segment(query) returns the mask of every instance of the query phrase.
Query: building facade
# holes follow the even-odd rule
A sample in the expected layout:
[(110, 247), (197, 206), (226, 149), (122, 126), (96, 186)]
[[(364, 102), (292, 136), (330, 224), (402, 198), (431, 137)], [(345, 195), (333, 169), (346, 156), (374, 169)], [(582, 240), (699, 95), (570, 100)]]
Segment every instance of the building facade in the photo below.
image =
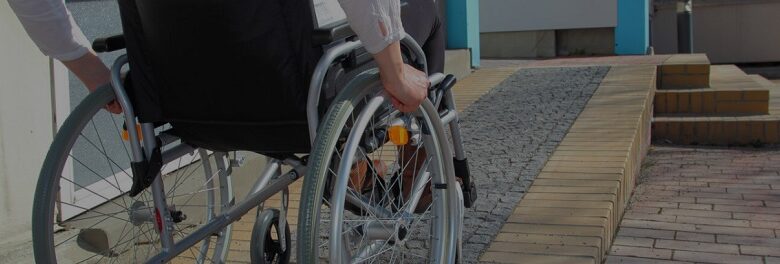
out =
[(481, 0), (480, 5), (480, 32), (482, 57), (495, 58), (522, 58), (624, 54), (645, 54), (649, 45), (649, 2), (645, 0), (547, 0), (543, 1), (531, 0)]

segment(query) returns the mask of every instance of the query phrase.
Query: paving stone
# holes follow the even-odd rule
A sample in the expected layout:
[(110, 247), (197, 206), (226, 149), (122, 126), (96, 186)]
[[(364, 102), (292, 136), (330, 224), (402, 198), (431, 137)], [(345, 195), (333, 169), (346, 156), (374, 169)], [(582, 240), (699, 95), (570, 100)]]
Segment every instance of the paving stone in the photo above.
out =
[(624, 236), (619, 236), (613, 241), (613, 245), (631, 246), (638, 247), (646, 247), (650, 248), (653, 247), (654, 243), (655, 240), (650, 238), (643, 238)]
[(623, 246), (617, 245), (613, 245), (610, 252), (610, 255), (617, 256), (642, 257), (640, 258), (666, 259), (671, 259), (672, 251), (667, 249), (659, 249), (640, 247)]
[(748, 256), (728, 254), (724, 254), (701, 252), (685, 251), (679, 250), (674, 252), (673, 260), (688, 261), (696, 262), (713, 263), (734, 264), (732, 263), (757, 264), (762, 264), (763, 262), (762, 257), (752, 256)]
[(684, 250), (702, 252), (724, 253), (731, 254), (739, 254), (739, 248), (737, 245), (721, 244), (701, 242), (690, 241), (670, 240), (666, 240), (660, 239), (655, 242), (655, 248), (661, 248), (677, 250)]
[(608, 264), (620, 264), (624, 263), (629, 264), (680, 264), (693, 263), (691, 262), (671, 261), (654, 259), (642, 258), (631, 257), (619, 256), (609, 256), (605, 263)]
[(518, 253), (502, 252), (487, 252), (479, 259), (480, 262), (495, 263), (555, 263), (588, 264), (594, 264), (596, 263), (594, 259), (589, 257), (567, 256), (562, 256), (558, 255), (554, 256), (548, 255), (538, 255)]
[(716, 239), (718, 243), (723, 243), (745, 245), (750, 245), (759, 246), (780, 248), (780, 239), (776, 238), (759, 237), (751, 236), (736, 236), (732, 235), (718, 234)]
[(715, 242), (717, 237), (713, 234), (697, 233), (687, 232), (677, 231), (676, 234), (675, 239), (679, 240), (688, 241), (710, 242)]
[(641, 237), (648, 238), (674, 239), (675, 235), (675, 231), (667, 230), (659, 230), (649, 229), (633, 228), (625, 227), (621, 226), (618, 233), (619, 236)]

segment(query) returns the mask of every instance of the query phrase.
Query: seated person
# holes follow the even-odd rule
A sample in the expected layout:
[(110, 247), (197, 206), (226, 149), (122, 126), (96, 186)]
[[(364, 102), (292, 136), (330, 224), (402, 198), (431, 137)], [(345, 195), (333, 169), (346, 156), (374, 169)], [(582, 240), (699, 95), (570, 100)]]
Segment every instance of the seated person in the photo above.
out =
[[(118, 0), (131, 68), (127, 88), (140, 122), (170, 122), (179, 134), (190, 143), (215, 150), (246, 149), (266, 154), (308, 152), (309, 144), (305, 110), (308, 87), (313, 70), (323, 53), (323, 47), (312, 44), (313, 20), (310, 0), (235, 0), (231, 1), (151, 0)], [(401, 0), (339, 0), (350, 25), (376, 62), (382, 83), (394, 106), (404, 112), (414, 111), (427, 96), (428, 80), (424, 73), (404, 63), (399, 42), (406, 31), (421, 45), (426, 54), (429, 72), (443, 72), (444, 32), (433, 0), (409, 0), (401, 12)], [(109, 71), (90, 49), (88, 42), (66, 8), (63, 0), (9, 0), (10, 5), (33, 40), (43, 53), (61, 61), (92, 91), (110, 80)], [(295, 140), (280, 140), (275, 146), (257, 142), (258, 138), (286, 138)], [(106, 108), (113, 113), (121, 113), (120, 105), (113, 103)], [(228, 130), (246, 133), (224, 133)]]

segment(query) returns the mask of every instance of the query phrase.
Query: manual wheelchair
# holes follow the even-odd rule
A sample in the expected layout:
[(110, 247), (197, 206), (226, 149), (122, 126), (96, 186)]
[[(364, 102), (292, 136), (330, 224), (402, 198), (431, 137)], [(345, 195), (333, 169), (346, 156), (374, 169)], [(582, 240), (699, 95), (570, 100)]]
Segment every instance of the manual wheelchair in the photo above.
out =
[[(256, 209), (250, 248), (252, 263), (316, 263), (372, 263), (454, 263), (459, 261), (463, 213), (476, 199), (476, 190), (470, 178), (458, 124), (458, 114), (451, 89), (455, 82), (454, 77), (436, 73), (430, 74), (431, 87), (428, 98), (415, 113), (403, 114), (393, 108), (381, 88), (378, 72), (347, 25), (340, 23), (315, 30), (315, 38), (324, 51), (312, 75), (306, 101), (309, 152), (264, 152), (253, 147), (242, 148), (240, 142), (227, 147), (214, 147), (200, 137), (190, 141), (174, 122), (142, 122), (134, 112), (137, 107), (121, 76), (129, 58), (124, 54), (113, 64), (111, 85), (99, 88), (79, 103), (58, 130), (41, 169), (33, 207), (33, 248), (37, 263), (103, 263), (226, 262), (235, 221)], [(236, 150), (251, 150), (268, 156), (266, 164), (244, 198), (236, 200), (231, 172), (241, 161)], [(291, 195), (288, 186), (300, 178), (304, 180), (299, 199), (297, 229), (294, 238), (287, 223)], [(422, 48), (407, 35), (402, 42), (407, 62), (425, 71), (426, 63)], [(98, 40), (93, 44), (95, 51), (112, 51), (126, 48), (123, 35)], [(101, 109), (114, 100), (123, 107), (123, 115), (113, 115)], [(263, 203), (275, 194), (282, 194), (279, 208), (267, 208)], [(92, 184), (86, 185), (76, 178), (93, 178)], [(326, 96), (325, 87), (333, 88), (335, 96)], [(358, 171), (359, 184), (349, 175)], [(267, 141), (277, 140), (273, 136), (263, 135)], [(418, 206), (426, 199), (430, 199), (430, 205)], [(413, 177), (401, 176), (410, 171)], [(62, 188), (70, 188), (65, 196)]]

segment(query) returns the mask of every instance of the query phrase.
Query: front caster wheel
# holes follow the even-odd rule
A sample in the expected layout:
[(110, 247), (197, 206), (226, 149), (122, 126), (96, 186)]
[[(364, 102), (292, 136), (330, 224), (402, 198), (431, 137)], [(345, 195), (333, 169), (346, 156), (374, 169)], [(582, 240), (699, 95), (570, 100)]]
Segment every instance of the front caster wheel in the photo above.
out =
[(284, 237), (281, 236), (279, 223), (280, 211), (276, 209), (266, 209), (258, 217), (253, 228), (250, 248), (251, 262), (255, 264), (276, 263), (289, 263), (291, 250), (291, 234), (289, 224), (285, 223)]

